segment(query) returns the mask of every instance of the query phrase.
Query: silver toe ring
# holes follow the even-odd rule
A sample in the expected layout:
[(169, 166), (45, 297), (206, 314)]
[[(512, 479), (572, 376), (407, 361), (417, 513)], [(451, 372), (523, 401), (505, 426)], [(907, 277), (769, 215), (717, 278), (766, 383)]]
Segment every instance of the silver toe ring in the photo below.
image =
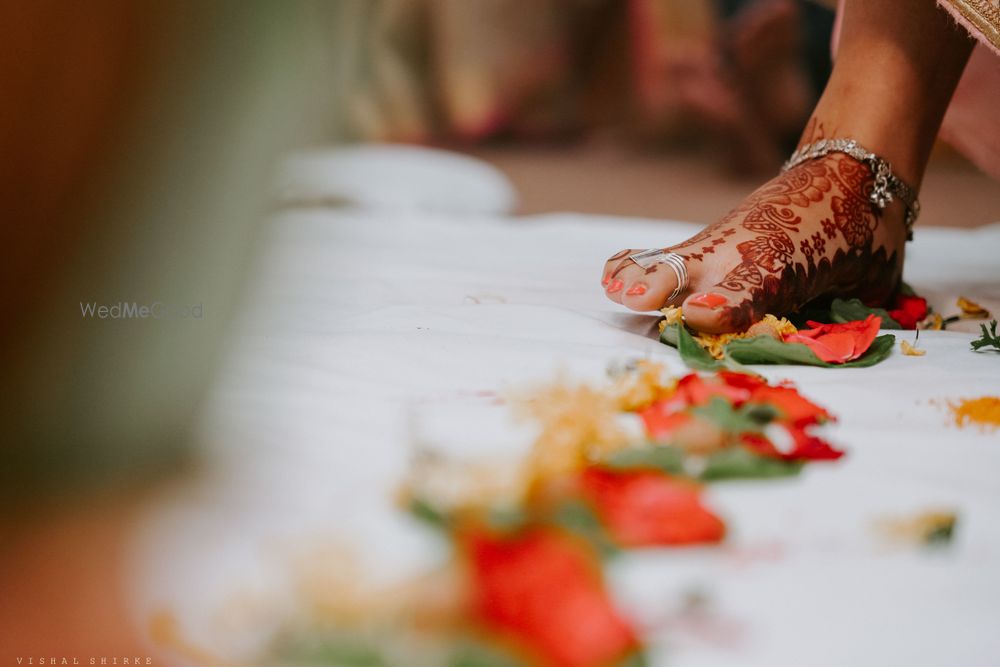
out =
[(677, 279), (677, 285), (666, 301), (672, 301), (689, 287), (689, 276), (683, 256), (673, 252), (667, 252), (661, 249), (651, 249), (630, 255), (630, 259), (643, 269), (647, 269), (658, 264), (667, 264), (673, 271)]

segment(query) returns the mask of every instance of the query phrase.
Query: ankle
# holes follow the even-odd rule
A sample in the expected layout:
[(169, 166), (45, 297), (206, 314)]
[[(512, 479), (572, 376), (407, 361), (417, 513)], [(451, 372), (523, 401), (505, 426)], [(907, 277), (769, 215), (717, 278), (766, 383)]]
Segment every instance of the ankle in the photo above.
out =
[(804, 144), (822, 138), (848, 137), (854, 139), (891, 163), (896, 175), (918, 190), (944, 114), (972, 48), (972, 41), (945, 18), (930, 0), (908, 3), (862, 0), (847, 0), (839, 47), (833, 71), (803, 138)]
[(803, 133), (799, 146), (815, 142), (821, 139), (853, 139), (870, 151), (889, 162), (895, 175), (916, 191), (919, 190), (933, 144), (932, 140), (928, 142), (918, 128), (906, 123), (894, 123), (892, 118), (860, 111), (853, 114), (846, 109), (864, 109), (863, 105), (845, 100), (845, 105), (820, 104)]

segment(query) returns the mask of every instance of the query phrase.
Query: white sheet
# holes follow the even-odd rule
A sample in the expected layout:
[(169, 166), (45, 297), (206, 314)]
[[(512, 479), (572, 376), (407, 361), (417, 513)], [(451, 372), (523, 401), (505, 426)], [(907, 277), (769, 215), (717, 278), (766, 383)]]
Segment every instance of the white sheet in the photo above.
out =
[[(471, 457), (523, 452), (529, 436), (494, 413), (485, 423), (476, 396), (552, 380), (556, 374), (599, 382), (609, 362), (651, 356), (682, 372), (677, 354), (652, 338), (656, 317), (629, 313), (604, 298), (598, 283), (602, 260), (622, 247), (646, 247), (679, 241), (697, 225), (568, 214), (522, 218), (407, 210), (291, 210), (275, 218), (261, 268), (204, 415), (206, 470), (152, 507), (136, 543), (140, 614), (165, 606), (176, 609), (188, 637), (223, 655), (248, 655), (294, 607), (288, 573), (290, 554), (323, 542), (348, 542), (361, 554), (373, 580), (399, 580), (433, 565), (443, 556), (438, 538), (400, 513), (391, 499), (417, 437), (432, 438)], [(955, 429), (937, 400), (1000, 393), (1000, 355), (970, 353), (968, 333), (922, 332), (923, 358), (895, 355), (874, 369), (759, 368), (770, 378), (788, 378), (841, 418), (828, 435), (850, 453), (841, 463), (813, 465), (792, 481), (713, 485), (709, 500), (727, 518), (732, 532), (723, 548), (634, 553), (612, 566), (612, 581), (624, 609), (651, 632), (653, 665), (683, 666), (996, 665), (1000, 648), (1000, 434)], [(910, 253), (907, 279), (942, 306), (959, 292), (1000, 305), (1000, 224), (973, 231), (919, 229)], [(885, 545), (872, 526), (881, 517), (907, 515), (938, 506), (958, 509), (960, 520), (954, 545), (937, 553)], [(696, 591), (708, 601), (701, 621), (678, 613), (684, 599)]]

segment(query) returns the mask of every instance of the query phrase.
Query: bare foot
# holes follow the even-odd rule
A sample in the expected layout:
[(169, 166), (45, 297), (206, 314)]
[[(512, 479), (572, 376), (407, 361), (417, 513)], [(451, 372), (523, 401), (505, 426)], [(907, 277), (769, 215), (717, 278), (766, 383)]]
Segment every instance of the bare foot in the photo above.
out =
[[(846, 155), (837, 153), (802, 164), (770, 180), (722, 219), (681, 244), (665, 249), (683, 255), (690, 277), (690, 286), (669, 305), (683, 305), (686, 322), (694, 329), (711, 333), (742, 331), (768, 313), (783, 315), (796, 311), (809, 302), (824, 295), (861, 298), (866, 303), (881, 304), (897, 290), (901, 276), (906, 233), (903, 221), (903, 208), (897, 201), (881, 212), (866, 197), (873, 181), (870, 168)], [(644, 269), (627, 257), (641, 249), (626, 249), (607, 260), (601, 279), (607, 296), (633, 310), (650, 311), (664, 307), (678, 279), (669, 267), (661, 264)]]

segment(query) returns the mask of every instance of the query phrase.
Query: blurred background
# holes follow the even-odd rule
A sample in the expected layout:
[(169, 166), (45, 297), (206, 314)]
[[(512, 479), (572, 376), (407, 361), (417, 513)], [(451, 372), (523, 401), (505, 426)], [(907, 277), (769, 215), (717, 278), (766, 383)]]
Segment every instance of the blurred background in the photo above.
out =
[[(343, 99), (343, 137), (352, 141), (417, 142), (469, 153), (499, 167), (515, 184), (522, 214), (565, 210), (680, 219), (707, 222), (724, 214), (749, 191), (774, 174), (793, 149), (829, 75), (836, 0), (545, 0), (526, 6), (516, 1), (389, 0), (348, 5), (344, 19), (352, 28), (341, 46), (344, 82), (351, 93)], [(997, 187), (957, 153), (941, 143), (926, 179), (923, 197), (928, 224), (974, 226), (992, 220), (1000, 200)]]
[[(828, 3), (799, 0), (422, 0), (236, 1), (94, 0), (84, 3), (1, 0), (0, 23), (0, 183), (4, 205), (0, 254), (0, 407), (3, 503), (0, 546), (0, 657), (52, 654), (151, 653), (130, 615), (123, 576), (127, 538), (135, 513), (156, 486), (196, 469), (200, 444), (192, 432), (255, 257), (257, 233), (276, 203), (274, 176), (278, 160), (291, 149), (361, 143), (414, 144), (456, 151), (492, 164), (513, 183), (519, 214), (576, 211), (707, 222), (727, 211), (780, 165), (795, 143), (829, 73), (833, 12)], [(922, 224), (976, 226), (997, 219), (1000, 188), (943, 144), (936, 152), (924, 187)], [(173, 315), (139, 321), (85, 317), (82, 305), (123, 303), (168, 304)]]

